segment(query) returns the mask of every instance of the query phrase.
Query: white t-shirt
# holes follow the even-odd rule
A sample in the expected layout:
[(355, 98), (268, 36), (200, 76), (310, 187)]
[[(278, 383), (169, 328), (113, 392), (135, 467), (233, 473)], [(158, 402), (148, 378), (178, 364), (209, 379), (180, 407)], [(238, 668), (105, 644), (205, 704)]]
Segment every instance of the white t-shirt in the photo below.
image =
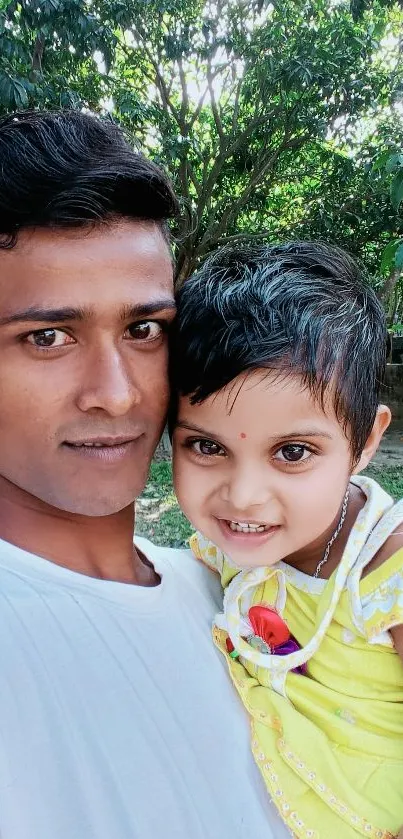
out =
[(195, 561), (187, 551), (158, 548), (141, 538), (135, 541), (163, 578), (159, 587), (147, 588), (91, 578), (58, 566), (0, 540), (0, 839), (242, 839), (282, 839), (290, 836), (271, 804), (250, 752), (248, 721), (221, 659), (211, 640), (211, 623), (221, 597), (214, 575)]

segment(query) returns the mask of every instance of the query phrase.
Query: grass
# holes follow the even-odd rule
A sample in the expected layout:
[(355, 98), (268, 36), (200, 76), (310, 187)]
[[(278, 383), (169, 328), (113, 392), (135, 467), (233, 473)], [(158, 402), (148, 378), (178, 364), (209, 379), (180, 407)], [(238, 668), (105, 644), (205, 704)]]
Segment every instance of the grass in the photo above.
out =
[(396, 500), (403, 498), (403, 468), (400, 466), (379, 466), (371, 463), (364, 473), (375, 480)]
[[(157, 544), (173, 547), (180, 547), (184, 545), (192, 532), (191, 526), (179, 508), (173, 491), (171, 463), (167, 461), (152, 463), (148, 484), (138, 502), (136, 517), (136, 532), (140, 535), (147, 537)], [(384, 466), (370, 465), (364, 474), (375, 479), (386, 491), (396, 499), (403, 497), (403, 469), (398, 466)]]
[(180, 547), (184, 545), (192, 532), (191, 526), (179, 508), (173, 489), (171, 463), (166, 461), (152, 463), (149, 479), (142, 496), (138, 499), (136, 513), (136, 533), (150, 539), (157, 544), (173, 547)]

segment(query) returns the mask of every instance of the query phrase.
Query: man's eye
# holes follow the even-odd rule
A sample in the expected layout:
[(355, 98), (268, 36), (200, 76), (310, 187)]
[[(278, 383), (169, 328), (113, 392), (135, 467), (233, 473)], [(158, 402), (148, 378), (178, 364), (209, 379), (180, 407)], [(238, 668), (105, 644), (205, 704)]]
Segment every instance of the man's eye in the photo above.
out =
[(206, 456), (223, 456), (225, 453), (222, 447), (213, 441), (206, 439), (198, 439), (190, 442), (190, 447), (196, 454)]
[(163, 328), (160, 323), (153, 321), (145, 321), (143, 322), (137, 322), (132, 324), (127, 328), (128, 338), (140, 341), (152, 341), (162, 336)]
[(27, 343), (39, 348), (56, 348), (75, 343), (73, 338), (63, 331), (59, 329), (50, 328), (48, 329), (37, 330), (26, 336)]
[(292, 443), (282, 446), (276, 453), (274, 459), (281, 462), (294, 463), (304, 462), (313, 454), (305, 445)]

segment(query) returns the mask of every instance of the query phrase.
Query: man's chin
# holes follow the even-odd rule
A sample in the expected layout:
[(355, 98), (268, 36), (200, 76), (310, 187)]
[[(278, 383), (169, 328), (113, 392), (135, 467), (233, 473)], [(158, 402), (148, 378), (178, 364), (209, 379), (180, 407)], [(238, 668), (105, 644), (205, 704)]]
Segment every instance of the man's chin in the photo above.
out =
[(143, 478), (139, 481), (139, 474), (136, 475), (136, 482), (125, 486), (121, 482), (116, 485), (101, 486), (95, 482), (89, 487), (81, 486), (76, 490), (61, 494), (56, 494), (51, 498), (41, 499), (61, 512), (61, 514), (83, 516), (91, 518), (113, 516), (129, 508), (133, 508), (136, 500), (143, 490), (148, 476), (146, 471)]
[(117, 469), (112, 466), (111, 471), (107, 463), (105, 471), (101, 468), (101, 475), (95, 470), (91, 475), (85, 469), (71, 481), (65, 480), (64, 485), (61, 478), (60, 488), (66, 490), (60, 497), (56, 489), (54, 506), (70, 514), (92, 517), (104, 517), (114, 515), (134, 505), (136, 499), (142, 492), (147, 481), (151, 459), (151, 455), (140, 451), (135, 461), (126, 462), (125, 466)]
[(129, 508), (133, 508), (137, 496), (141, 493), (141, 489), (133, 495), (133, 491), (124, 495), (120, 494), (118, 498), (111, 495), (104, 497), (98, 494), (87, 497), (82, 496), (71, 501), (65, 500), (55, 505), (62, 513), (93, 518), (98, 518), (116, 515)]

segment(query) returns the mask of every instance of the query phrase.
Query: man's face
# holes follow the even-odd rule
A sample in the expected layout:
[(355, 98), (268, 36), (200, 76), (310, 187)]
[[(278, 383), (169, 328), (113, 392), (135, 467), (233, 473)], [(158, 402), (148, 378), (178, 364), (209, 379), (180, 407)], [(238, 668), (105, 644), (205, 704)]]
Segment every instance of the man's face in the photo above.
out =
[(168, 400), (166, 330), (174, 315), (172, 268), (169, 251), (159, 228), (155, 223), (123, 221), (84, 230), (60, 231), (37, 230), (21, 232), (15, 249), (0, 251), (0, 493), (5, 497), (17, 488), (21, 489), (21, 503), (37, 505), (39, 501), (63, 511), (91, 516), (110, 515), (131, 504), (145, 484), (149, 464), (163, 428)]

